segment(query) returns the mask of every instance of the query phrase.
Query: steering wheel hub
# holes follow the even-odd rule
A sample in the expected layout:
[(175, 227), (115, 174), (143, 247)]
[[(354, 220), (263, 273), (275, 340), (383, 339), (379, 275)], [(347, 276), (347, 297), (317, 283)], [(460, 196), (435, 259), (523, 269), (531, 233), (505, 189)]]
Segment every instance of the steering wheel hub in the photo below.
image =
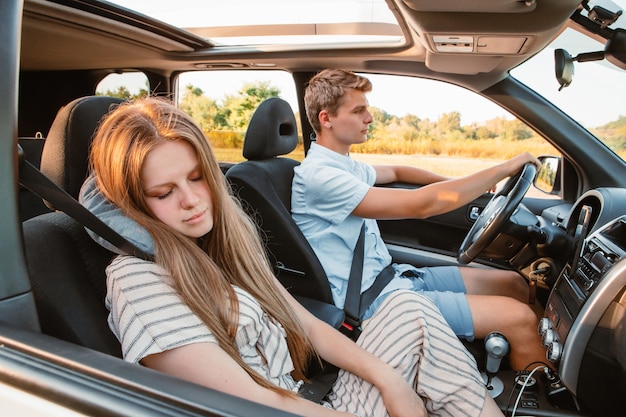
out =
[(509, 179), (505, 184), (501, 191), (495, 194), (478, 217), (470, 229), (459, 249), (458, 254), (458, 261), (462, 264), (467, 264), (474, 260), (485, 249), (494, 241), (517, 208), (521, 203), (524, 196), (530, 187), (537, 171), (536, 165), (528, 163), (521, 169), (519, 173)]

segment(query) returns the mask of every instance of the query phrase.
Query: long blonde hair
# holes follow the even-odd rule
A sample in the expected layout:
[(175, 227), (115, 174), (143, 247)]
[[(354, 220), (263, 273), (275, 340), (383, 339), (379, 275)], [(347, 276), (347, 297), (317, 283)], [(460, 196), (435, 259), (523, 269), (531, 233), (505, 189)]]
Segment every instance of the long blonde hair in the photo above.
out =
[[(149, 97), (120, 105), (109, 114), (101, 124), (93, 141), (90, 157), (91, 167), (96, 174), (98, 186), (102, 193), (128, 216), (146, 228), (154, 238), (156, 248), (155, 262), (163, 267), (172, 275), (176, 289), (183, 300), (214, 334), (222, 348), (261, 385), (284, 394), (291, 393), (272, 384), (248, 367), (240, 356), (235, 341), (239, 313), (237, 297), (231, 285), (241, 287), (256, 298), (265, 312), (281, 324), (286, 332), (289, 351), (295, 367), (294, 378), (301, 380), (313, 350), (298, 319), (288, 303), (279, 292), (256, 226), (243, 210), (239, 202), (233, 195), (210, 145), (201, 130), (189, 116), (164, 98)], [(167, 226), (150, 214), (141, 184), (140, 174), (143, 162), (150, 151), (166, 141), (185, 141), (193, 147), (212, 196), (214, 223), (212, 231), (198, 243)]]

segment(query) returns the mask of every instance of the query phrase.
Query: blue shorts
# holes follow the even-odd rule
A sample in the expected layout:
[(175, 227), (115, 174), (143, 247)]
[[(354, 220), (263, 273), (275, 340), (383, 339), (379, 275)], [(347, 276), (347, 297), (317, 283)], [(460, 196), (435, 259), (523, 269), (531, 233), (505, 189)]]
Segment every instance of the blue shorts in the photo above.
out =
[(474, 338), (474, 331), (471, 313), (466, 296), (466, 290), (458, 266), (447, 266), (419, 268), (406, 264), (393, 264), (396, 273), (394, 277), (363, 315), (362, 320), (370, 318), (390, 293), (399, 289), (408, 289), (424, 295), (432, 300), (457, 336), (472, 342)]

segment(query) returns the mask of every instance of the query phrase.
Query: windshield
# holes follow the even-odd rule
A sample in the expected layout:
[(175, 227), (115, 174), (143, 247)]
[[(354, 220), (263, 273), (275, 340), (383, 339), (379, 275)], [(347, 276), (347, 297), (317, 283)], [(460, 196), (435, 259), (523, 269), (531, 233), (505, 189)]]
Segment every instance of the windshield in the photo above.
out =
[[(566, 50), (573, 58), (580, 54), (604, 50), (604, 44), (579, 31), (573, 26), (566, 29), (546, 48), (529, 60), (511, 71), (511, 75), (542, 95), (587, 129), (623, 159), (626, 158), (626, 89), (626, 72), (606, 60), (573, 63), (575, 71), (571, 84), (561, 89), (555, 74), (555, 50), (560, 48)], [(626, 10), (626, 0), (616, 0), (612, 2), (590, 2), (590, 6), (597, 4), (616, 10)], [(621, 16), (610, 28), (626, 28), (626, 17)]]

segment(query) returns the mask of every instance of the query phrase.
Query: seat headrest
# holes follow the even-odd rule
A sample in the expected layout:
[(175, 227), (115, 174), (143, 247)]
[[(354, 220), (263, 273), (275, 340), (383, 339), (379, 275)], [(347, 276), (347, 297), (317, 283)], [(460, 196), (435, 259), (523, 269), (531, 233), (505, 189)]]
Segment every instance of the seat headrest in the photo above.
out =
[(68, 193), (76, 199), (88, 172), (88, 160), (91, 141), (100, 121), (115, 105), (124, 102), (123, 99), (105, 96), (85, 96), (77, 99), (64, 106), (57, 114), (48, 134), (42, 153), (41, 166), (41, 171)]
[(251, 119), (247, 130), (245, 136), (243, 148), (243, 156), (249, 160), (259, 160), (268, 159), (289, 153), (295, 149), (298, 143), (298, 138), (297, 127), (294, 114), (288, 102), (277, 97), (273, 97), (262, 102), (255, 111)]

